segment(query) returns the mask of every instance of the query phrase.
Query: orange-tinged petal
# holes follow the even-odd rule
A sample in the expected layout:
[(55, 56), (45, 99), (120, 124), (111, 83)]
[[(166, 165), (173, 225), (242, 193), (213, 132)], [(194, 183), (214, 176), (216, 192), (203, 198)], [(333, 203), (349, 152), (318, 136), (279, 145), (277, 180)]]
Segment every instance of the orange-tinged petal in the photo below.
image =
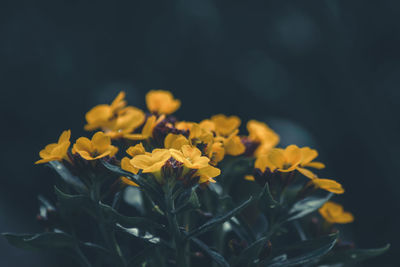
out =
[(128, 155), (131, 155), (129, 156), (133, 157), (137, 155), (145, 154), (145, 152), (146, 152), (144, 147), (142, 143), (140, 143), (133, 146), (129, 147), (126, 151)]
[(65, 130), (67, 131), (63, 131), (63, 132), (60, 136), (58, 140), (58, 143), (69, 142), (71, 135), (71, 130)]
[(282, 169), (283, 169), (286, 163), (286, 157), (285, 157), (283, 149), (276, 148), (271, 150), (267, 157), (268, 157), (268, 161), (277, 168)]
[(344, 193), (344, 189), (341, 184), (335, 181), (330, 179), (325, 179), (317, 178), (310, 181), (318, 188), (337, 194), (342, 194)]
[(255, 179), (253, 175), (245, 175), (244, 179), (250, 181), (255, 181)]
[(131, 186), (139, 187), (140, 186), (128, 178), (126, 177), (120, 177), (121, 182), (124, 184)]
[(159, 90), (152, 90), (146, 94), (146, 104), (148, 108), (149, 111), (160, 114), (170, 114), (174, 112), (179, 108), (181, 104), (180, 100), (174, 99), (173, 95), (169, 91)]
[(313, 160), (318, 156), (318, 152), (315, 150), (308, 147), (303, 147), (299, 150), (301, 150), (302, 156), (302, 165), (308, 164), (309, 163)]
[(111, 145), (111, 138), (100, 131), (94, 134), (91, 141), (92, 144), (94, 149), (95, 149), (100, 153), (102, 153), (108, 150), (108, 149)]
[(205, 167), (198, 170), (197, 173), (200, 177), (199, 183), (210, 182), (214, 183), (217, 182), (213, 179), (212, 178), (219, 176), (221, 172), (220, 169), (216, 168), (212, 166), (209, 165)]
[(230, 116), (228, 117), (222, 114), (218, 114), (211, 117), (211, 121), (214, 122), (215, 126), (215, 131), (219, 134), (226, 136), (229, 135), (240, 126), (241, 122), (240, 118), (236, 116)]
[(302, 174), (307, 177), (311, 179), (313, 179), (317, 178), (317, 174), (316, 176), (314, 173), (307, 169), (299, 167), (295, 168)]
[(236, 135), (238, 131), (236, 129), (233, 134), (226, 139), (224, 143), (225, 153), (229, 155), (236, 156), (240, 155), (244, 153), (246, 148), (245, 147), (243, 143), (241, 141), (240, 137)]
[(84, 151), (93, 152), (94, 150), (94, 149), (91, 142), (88, 138), (84, 137), (79, 137), (81, 138), (78, 138), (73, 146), (72, 152), (75, 153), (76, 153), (79, 151)]
[(300, 148), (295, 145), (290, 145), (284, 150), (284, 154), (286, 159), (286, 163), (289, 163), (292, 167), (300, 164), (302, 159), (302, 153), (300, 149)]
[(113, 111), (117, 110), (118, 109), (122, 108), (126, 105), (126, 101), (124, 100), (125, 96), (125, 92), (123, 91), (121, 91), (113, 101), (110, 106)]
[(265, 171), (267, 167), (272, 171), (273, 171), (277, 168), (270, 162), (268, 155), (262, 155), (258, 157), (257, 156), (254, 167), (258, 169), (262, 172), (266, 172)]
[(110, 106), (108, 105), (98, 105), (93, 108), (88, 112), (86, 113), (85, 117), (88, 124), (84, 126), (85, 130), (93, 130), (98, 128), (102, 126), (102, 124), (106, 122), (113, 116), (113, 112)]
[(319, 162), (314, 161), (303, 165), (305, 167), (309, 167), (317, 169), (321, 169), (325, 168), (325, 164), (324, 164), (320, 162)]
[(209, 131), (215, 131), (215, 127), (216, 127), (214, 122), (208, 119), (201, 121), (199, 124), (200, 127)]
[(130, 162), (130, 159), (128, 157), (124, 157), (121, 161), (121, 167), (122, 169), (132, 173), (135, 174), (137, 174), (138, 173), (138, 169), (133, 166)]
[(170, 133), (170, 134), (167, 135), (164, 141), (164, 147), (169, 149), (170, 148), (176, 149), (179, 150), (185, 145), (189, 145), (189, 140), (184, 136), (180, 134), (178, 135)]
[(319, 210), (319, 212), (324, 219), (330, 223), (341, 223), (339, 224), (349, 223), (354, 221), (354, 217), (350, 212), (344, 211), (343, 207), (341, 205), (331, 201), (327, 201)]

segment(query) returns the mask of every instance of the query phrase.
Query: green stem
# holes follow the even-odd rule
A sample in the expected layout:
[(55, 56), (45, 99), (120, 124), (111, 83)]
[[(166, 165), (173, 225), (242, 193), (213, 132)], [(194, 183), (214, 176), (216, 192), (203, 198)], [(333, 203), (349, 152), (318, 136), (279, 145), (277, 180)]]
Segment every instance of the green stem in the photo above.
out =
[[(177, 215), (171, 212), (175, 209), (174, 200), (172, 196), (173, 186), (175, 184), (168, 181), (165, 188), (165, 192), (166, 212), (169, 228), (172, 233), (172, 243), (175, 248), (176, 256), (176, 260), (177, 266), (182, 267), (187, 267), (185, 257), (185, 246), (186, 241), (182, 238), (176, 216)], [(168, 179), (171, 180), (173, 179)]]
[(100, 198), (100, 193), (101, 183), (97, 181), (93, 181), (90, 193), (90, 196), (96, 207), (96, 211), (99, 218), (99, 227), (101, 234), (103, 237), (106, 244), (119, 258), (120, 262), (120, 266), (126, 266), (126, 262), (116, 239), (114, 230), (108, 231), (108, 228), (103, 213), (99, 204)]

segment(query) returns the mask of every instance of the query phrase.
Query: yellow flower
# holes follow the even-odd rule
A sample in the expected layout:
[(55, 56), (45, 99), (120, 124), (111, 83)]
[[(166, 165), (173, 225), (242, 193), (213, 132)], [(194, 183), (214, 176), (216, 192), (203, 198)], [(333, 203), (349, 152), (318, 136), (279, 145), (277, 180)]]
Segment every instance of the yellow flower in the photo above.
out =
[[(126, 151), (129, 156), (134, 157), (138, 155), (142, 155), (147, 153), (149, 152), (146, 152), (144, 147), (143, 147), (142, 143), (139, 143), (139, 144), (129, 147)], [(127, 157), (123, 157), (121, 161), (121, 168), (134, 174), (137, 174), (139, 170), (132, 165), (131, 160), (133, 160)]]
[(85, 116), (87, 123), (84, 128), (89, 131), (97, 129), (109, 124), (109, 120), (114, 116), (118, 110), (123, 108), (126, 104), (125, 97), (125, 93), (121, 91), (111, 104), (111, 105), (104, 104), (98, 105), (93, 108), (88, 112), (87, 112)]
[(199, 183), (206, 183), (210, 182), (214, 183), (216, 182), (213, 178), (220, 175), (221, 172), (220, 169), (216, 168), (212, 166), (209, 165), (205, 167), (200, 169), (195, 173), (200, 176)]
[(176, 160), (184, 164), (184, 166), (190, 169), (200, 169), (208, 166), (209, 160), (209, 158), (202, 155), (201, 151), (197, 148), (189, 145), (183, 145), (180, 151), (175, 149), (170, 149), (171, 156)]
[(209, 146), (209, 149), (207, 149), (207, 155), (209, 156), (211, 165), (212, 164), (215, 165), (219, 162), (222, 161), (225, 156), (225, 150), (222, 143), (220, 142), (214, 142), (213, 144)]
[(212, 132), (206, 129), (201, 127), (199, 124), (195, 123), (193, 123), (190, 128), (190, 133), (189, 138), (194, 145), (200, 143), (209, 144), (213, 142), (214, 137)]
[(153, 113), (160, 114), (166, 114), (166, 115), (170, 114), (174, 112), (179, 108), (181, 104), (180, 100), (174, 99), (173, 95), (168, 91), (160, 90), (152, 90), (146, 94), (146, 102), (148, 110)]
[(259, 169), (262, 173), (265, 172), (266, 168), (268, 168), (272, 171), (276, 168), (269, 160), (269, 159), (268, 155), (259, 155), (261, 156), (257, 157), (254, 165), (255, 168)]
[(102, 158), (108, 156), (112, 157), (118, 152), (118, 148), (112, 145), (111, 146), (111, 141), (110, 137), (106, 135), (102, 132), (96, 132), (90, 141), (87, 137), (82, 137), (78, 138), (73, 146), (72, 153), (77, 153), (83, 158), (87, 160), (94, 160)]
[(146, 140), (152, 137), (153, 137), (153, 130), (156, 125), (166, 117), (164, 115), (160, 116), (157, 120), (156, 116), (153, 115), (148, 118), (145, 124), (142, 129), (141, 133), (133, 134), (124, 134), (123, 137), (130, 140)]
[(259, 145), (256, 150), (254, 154), (257, 156), (264, 154), (266, 154), (273, 148), (278, 144), (280, 139), (278, 135), (264, 123), (259, 121), (254, 120), (250, 120), (247, 124), (247, 129), (249, 133), (249, 138), (251, 141), (259, 143)]
[(215, 127), (215, 131), (218, 135), (227, 136), (231, 134), (233, 132), (240, 126), (241, 122), (240, 118), (236, 116), (230, 116), (228, 117), (222, 114), (218, 114), (211, 117), (211, 121), (214, 123)]
[(241, 141), (240, 137), (237, 135), (239, 130), (237, 129), (236, 129), (226, 138), (223, 139), (224, 146), (225, 152), (228, 155), (237, 156), (244, 153), (246, 148), (245, 147), (243, 143)]
[(215, 123), (212, 121), (208, 119), (201, 121), (199, 124), (200, 127), (209, 131), (214, 132), (215, 132)]
[(60, 161), (65, 158), (66, 158), (68, 149), (70, 145), (70, 140), (71, 132), (70, 130), (66, 130), (61, 134), (59, 138), (57, 143), (53, 143), (48, 145), (42, 150), (39, 153), (40, 158), (41, 156), (41, 160), (36, 161), (35, 164), (45, 163), (56, 160)]
[(102, 126), (102, 130), (109, 136), (114, 139), (114, 138), (118, 138), (122, 137), (126, 134), (128, 134), (132, 132), (141, 125), (142, 125), (145, 119), (145, 115), (143, 111), (137, 108), (129, 106), (122, 109), (117, 113), (116, 117), (112, 119), (109, 123)]
[(341, 184), (333, 180), (329, 179), (327, 179), (315, 178), (310, 181), (315, 187), (337, 194), (342, 194), (344, 193), (344, 189)]
[(168, 149), (172, 148), (173, 149), (179, 150), (185, 145), (189, 145), (189, 140), (184, 136), (180, 134), (178, 135), (170, 133), (170, 134), (167, 135), (164, 141), (164, 147)]
[(275, 170), (276, 169), (281, 172), (289, 172), (294, 170), (298, 167), (301, 162), (302, 158), (302, 154), (300, 148), (299, 148), (295, 145), (290, 145), (284, 149), (278, 148), (273, 148), (268, 155), (268, 160), (271, 164), (271, 171)]
[(350, 223), (354, 221), (354, 217), (350, 212), (344, 211), (343, 207), (341, 205), (331, 201), (327, 201), (319, 210), (319, 212), (321, 215), (327, 222), (332, 223), (337, 223), (341, 224)]
[(304, 148), (300, 148), (302, 154), (302, 158), (301, 162), (297, 168), (297, 170), (305, 176), (311, 179), (317, 178), (317, 177), (313, 172), (303, 167), (309, 167), (319, 169), (321, 169), (325, 167), (324, 163), (313, 161), (318, 155), (317, 151), (308, 147), (302, 147)]
[(155, 149), (150, 153), (135, 156), (130, 162), (132, 166), (138, 169), (141, 169), (143, 173), (160, 173), (162, 168), (166, 162), (171, 156), (170, 150), (166, 149)]

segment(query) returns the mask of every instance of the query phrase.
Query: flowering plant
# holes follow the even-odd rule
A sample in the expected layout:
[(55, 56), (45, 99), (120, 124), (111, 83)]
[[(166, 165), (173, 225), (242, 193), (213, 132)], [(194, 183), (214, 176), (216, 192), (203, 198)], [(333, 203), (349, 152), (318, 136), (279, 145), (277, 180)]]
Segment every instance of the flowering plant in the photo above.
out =
[(319, 156), (315, 149), (293, 145), (278, 149), (279, 136), (263, 122), (252, 120), (247, 123), (247, 134), (239, 134), (241, 119), (236, 116), (215, 115), (198, 123), (178, 120), (172, 115), (182, 104), (169, 91), (153, 90), (146, 95), (147, 112), (126, 104), (124, 92), (120, 93), (110, 105), (98, 105), (87, 112), (85, 130), (96, 131), (91, 138), (79, 137), (71, 147), (71, 130), (64, 131), (56, 143), (49, 144), (39, 153), (40, 159), (35, 164), (46, 163), (60, 175), (55, 184), (56, 204), (51, 203), (43, 197), (39, 197), (41, 204), (38, 219), (43, 224), (45, 232), (37, 234), (3, 234), (12, 245), (26, 249), (55, 249), (72, 255), (81, 266), (201, 266), (208, 263), (214, 266), (253, 266), (344, 265), (382, 254), (389, 246), (376, 249), (359, 249), (338, 232), (339, 225), (353, 222), (354, 216), (340, 205), (330, 200), (333, 196), (345, 193), (342, 185), (333, 179), (320, 178), (314, 170), (324, 169), (325, 165), (315, 160)]

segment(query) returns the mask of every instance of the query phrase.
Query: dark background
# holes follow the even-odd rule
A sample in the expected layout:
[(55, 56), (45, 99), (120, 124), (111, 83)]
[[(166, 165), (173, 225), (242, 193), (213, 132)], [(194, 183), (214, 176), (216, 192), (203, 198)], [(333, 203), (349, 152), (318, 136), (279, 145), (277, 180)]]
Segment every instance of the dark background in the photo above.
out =
[[(184, 103), (176, 115), (182, 119), (197, 121), (216, 113), (237, 114), (245, 120), (252, 118), (266, 120), (281, 136), (283, 145), (294, 143), (313, 146), (320, 151), (320, 159), (327, 164), (326, 177), (335, 178), (346, 186), (347, 193), (335, 199), (355, 214), (356, 220), (349, 228), (359, 247), (366, 248), (393, 244), (390, 253), (362, 265), (367, 266), (398, 266), (400, 211), (399, 143), (400, 85), (400, 1), (337, 1), (329, 0), (307, 1), (228, 1), (224, 0), (134, 1), (125, 2), (109, 1), (26, 1), (0, 1), (0, 111), (1, 117), (0, 232), (39, 232), (40, 226), (34, 221), (38, 206), (37, 195), (41, 194), (51, 198), (54, 173), (43, 166), (34, 166), (38, 151), (47, 143), (55, 141), (63, 129), (72, 129), (73, 139), (86, 134), (83, 130), (85, 112), (98, 103), (109, 103), (120, 90), (125, 90), (130, 104), (144, 108), (144, 96), (148, 89), (169, 89)], [(0, 266), (60, 266), (52, 253), (33, 253), (11, 248), (2, 237), (0, 243)], [(72, 266), (70, 262), (63, 260), (65, 266)]]

